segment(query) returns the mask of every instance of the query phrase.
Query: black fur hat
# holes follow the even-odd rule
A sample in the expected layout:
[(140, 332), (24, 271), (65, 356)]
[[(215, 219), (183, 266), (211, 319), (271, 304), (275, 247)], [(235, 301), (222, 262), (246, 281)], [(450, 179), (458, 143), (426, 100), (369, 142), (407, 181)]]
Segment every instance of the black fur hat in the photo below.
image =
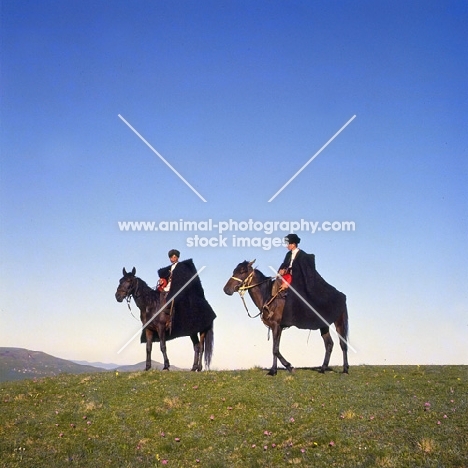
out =
[(290, 244), (294, 244), (298, 245), (299, 244), (301, 239), (295, 234), (291, 233), (293, 234), (289, 234), (285, 237), (285, 241), (286, 241)]

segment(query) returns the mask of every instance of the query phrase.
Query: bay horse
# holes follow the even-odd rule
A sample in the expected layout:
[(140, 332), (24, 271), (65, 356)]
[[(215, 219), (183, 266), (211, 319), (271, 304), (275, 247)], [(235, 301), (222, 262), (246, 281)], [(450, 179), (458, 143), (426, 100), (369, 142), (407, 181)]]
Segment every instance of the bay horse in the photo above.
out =
[[(247, 290), (255, 305), (259, 309), (262, 322), (271, 330), (273, 339), (273, 364), (267, 375), (273, 376), (277, 374), (277, 360), (279, 359), (281, 363), (289, 372), (293, 372), (293, 367), (283, 356), (280, 352), (280, 341), (283, 328), (282, 329), (281, 323), (285, 301), (284, 297), (278, 296), (275, 301), (272, 301), (272, 289), (274, 281), (252, 266), (255, 260), (250, 262), (245, 261), (238, 264), (231, 277), (227, 282), (223, 290), (228, 296), (238, 291), (242, 296)], [(340, 343), (343, 354), (343, 373), (348, 373), (349, 367), (347, 355), (348, 317), (346, 307), (343, 312), (334, 323), (337, 332), (340, 337)], [(325, 347), (325, 355), (323, 363), (319, 370), (320, 373), (330, 370), (329, 363), (334, 343), (330, 334), (328, 326), (320, 328), (321, 335), (323, 339)]]
[[(163, 293), (148, 286), (146, 282), (136, 276), (136, 270), (134, 266), (131, 272), (127, 272), (123, 267), (123, 276), (120, 280), (115, 296), (117, 301), (121, 302), (125, 299), (129, 302), (132, 296), (140, 312), (140, 318), (143, 325), (142, 338), (142, 342), (146, 341), (146, 371), (151, 368), (151, 354), (153, 341), (160, 341), (160, 348), (164, 361), (164, 365), (163, 370), (169, 370), (170, 364), (166, 350), (166, 342), (170, 337), (171, 318), (169, 313), (170, 309), (166, 309), (163, 299)], [(212, 359), (214, 339), (213, 322), (211, 326), (194, 334), (189, 335), (193, 344), (194, 354), (194, 361), (191, 371), (202, 371), (203, 355), (205, 362), (205, 367), (209, 368)]]

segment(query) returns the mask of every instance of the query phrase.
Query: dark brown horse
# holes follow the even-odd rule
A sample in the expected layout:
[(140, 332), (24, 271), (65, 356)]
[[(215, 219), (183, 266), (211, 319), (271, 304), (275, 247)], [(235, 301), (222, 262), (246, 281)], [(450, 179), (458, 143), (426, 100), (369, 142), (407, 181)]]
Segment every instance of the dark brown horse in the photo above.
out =
[[(159, 341), (164, 360), (164, 365), (163, 370), (169, 370), (170, 365), (166, 350), (166, 341), (170, 339), (170, 330), (171, 324), (170, 307), (166, 307), (163, 301), (163, 295), (158, 291), (151, 288), (141, 279), (135, 276), (136, 272), (134, 267), (130, 273), (123, 267), (123, 276), (120, 280), (115, 296), (117, 301), (122, 302), (125, 298), (129, 301), (132, 296), (137, 306), (140, 310), (140, 316), (143, 326), (142, 336), (141, 340), (146, 343), (146, 370), (151, 369), (151, 354), (153, 341)], [(192, 341), (194, 349), (194, 361), (191, 371), (202, 371), (203, 354), (205, 361), (205, 367), (209, 368), (212, 359), (214, 338), (213, 327), (213, 323), (211, 323), (211, 327), (189, 335)]]
[[(241, 263), (235, 268), (231, 277), (224, 287), (224, 292), (230, 296), (236, 291), (242, 294), (247, 290), (256, 307), (259, 309), (262, 322), (271, 329), (273, 340), (273, 364), (267, 375), (277, 375), (277, 360), (279, 359), (281, 363), (290, 373), (293, 369), (292, 365), (283, 357), (279, 350), (282, 331), (281, 322), (285, 300), (284, 296), (279, 295), (272, 301), (272, 292), (273, 282), (271, 277), (267, 277), (260, 271), (252, 267), (255, 260), (251, 262), (245, 261)], [(349, 366), (347, 356), (348, 314), (347, 316), (346, 303), (343, 312), (338, 319), (334, 322), (337, 332), (340, 337), (340, 343), (343, 354), (343, 372), (348, 373)], [(321, 328), (320, 329), (325, 346), (325, 357), (322, 366), (318, 369), (322, 373), (329, 369), (329, 363), (334, 343), (331, 337), (328, 326)]]

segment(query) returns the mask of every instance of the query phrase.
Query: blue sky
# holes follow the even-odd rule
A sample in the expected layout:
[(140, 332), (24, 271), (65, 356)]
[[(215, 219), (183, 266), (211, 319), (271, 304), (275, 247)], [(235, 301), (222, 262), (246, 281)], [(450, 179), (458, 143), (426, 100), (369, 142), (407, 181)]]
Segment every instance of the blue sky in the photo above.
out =
[[(144, 359), (144, 347), (136, 341), (117, 354), (140, 325), (113, 296), (123, 267), (136, 267), (138, 276), (154, 286), (159, 268), (168, 264), (167, 250), (177, 248), (203, 270), (201, 277), (207, 297), (216, 312), (214, 369), (271, 365), (271, 342), (261, 321), (249, 319), (239, 298), (224, 295), (222, 288), (239, 261), (256, 258), (258, 268), (267, 274), (283, 260), (285, 248), (188, 247), (188, 232), (120, 232), (118, 221), (249, 221), (354, 221), (354, 232), (300, 232), (302, 249), (316, 254), (317, 269), (325, 279), (347, 295), (351, 334), (350, 364), (467, 364), (467, 173), (467, 3), (460, 1), (256, 1), (140, 1), (136, 2), (68, 1), (16, 2), (2, 1), (1, 54), (0, 267), (1, 316), (0, 344), (39, 350), (68, 359), (134, 364)], [(282, 352), (296, 367), (319, 365), (324, 355), (320, 334), (292, 328), (283, 334)], [(193, 360), (189, 338), (171, 341), (168, 350), (172, 364), (188, 368)], [(124, 117), (207, 201), (203, 201), (133, 133), (118, 115)], [(268, 200), (354, 115), (355, 119), (269, 204)], [(247, 237), (282, 237), (288, 232), (270, 234), (246, 232)], [(337, 338), (332, 364), (341, 364)], [(217, 237), (218, 233), (197, 233), (201, 236)], [(228, 240), (240, 233), (226, 232)], [(152, 358), (161, 360), (157, 347)]]

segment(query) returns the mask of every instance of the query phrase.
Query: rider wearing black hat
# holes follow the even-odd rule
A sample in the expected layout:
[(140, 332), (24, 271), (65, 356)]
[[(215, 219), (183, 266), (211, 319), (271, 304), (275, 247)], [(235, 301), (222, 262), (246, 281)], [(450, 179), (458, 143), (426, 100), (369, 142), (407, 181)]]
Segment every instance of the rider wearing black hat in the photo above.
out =
[(177, 249), (172, 249), (167, 253), (171, 264), (158, 270), (158, 274), (160, 278), (166, 280), (167, 287), (163, 289), (162, 294), (165, 294), (165, 301), (167, 304), (167, 309), (173, 317), (173, 322), (169, 339), (180, 336), (187, 336), (209, 327), (216, 315), (204, 295), (204, 291), (196, 268), (192, 259), (179, 261), (180, 253)]
[(294, 233), (290, 233), (292, 234), (288, 234), (285, 238), (285, 241), (289, 243), (287, 244), (296, 244), (296, 246), (299, 244), (301, 239), (295, 234)]
[(279, 269), (279, 274), (282, 276), (286, 274), (292, 274), (292, 269), (293, 263), (297, 255), (300, 251), (298, 245), (301, 239), (295, 234), (291, 233), (286, 236), (284, 240), (285, 240), (286, 246), (288, 250), (284, 260)]
[(316, 275), (315, 262), (315, 258), (314, 254), (308, 254), (297, 246), (301, 240), (297, 234), (291, 233), (284, 238), (288, 251), (278, 271), (279, 275), (287, 278), (292, 287), (287, 296), (283, 316), (287, 317), (289, 312), (294, 312), (298, 304), (299, 300), (302, 307), (301, 299), (310, 300), (313, 292)]
[(282, 328), (293, 326), (304, 329), (321, 329), (323, 335), (328, 332), (328, 325), (338, 319), (342, 312), (339, 306), (346, 298), (343, 294), (324, 280), (316, 270), (315, 263), (315, 255), (307, 253), (297, 247), (301, 239), (295, 234), (288, 234), (285, 238), (288, 251), (283, 262), (280, 267), (279, 274), (290, 273), (292, 277), (285, 300), (281, 324)]

